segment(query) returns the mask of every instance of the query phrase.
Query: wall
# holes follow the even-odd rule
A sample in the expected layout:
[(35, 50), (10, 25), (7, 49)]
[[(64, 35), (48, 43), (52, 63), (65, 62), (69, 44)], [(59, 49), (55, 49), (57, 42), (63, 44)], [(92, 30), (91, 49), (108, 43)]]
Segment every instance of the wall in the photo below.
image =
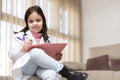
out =
[(81, 0), (81, 4), (82, 8), (81, 13), (82, 11), (82, 28), (83, 34), (82, 32), (83, 39), (82, 37), (83, 46), (82, 44), (83, 50), (83, 59), (85, 63), (86, 61), (86, 60), (89, 56), (89, 48), (92, 47), (105, 45), (114, 44), (120, 43), (120, 0)]

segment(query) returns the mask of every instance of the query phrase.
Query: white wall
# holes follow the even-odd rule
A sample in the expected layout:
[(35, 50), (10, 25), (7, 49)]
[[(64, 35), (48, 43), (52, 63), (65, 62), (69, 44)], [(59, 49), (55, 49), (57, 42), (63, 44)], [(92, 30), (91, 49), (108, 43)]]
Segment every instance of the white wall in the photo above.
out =
[(81, 0), (82, 2), (81, 1), (82, 7), (82, 24), (83, 34), (82, 32), (83, 36), (83, 51), (84, 57), (83, 55), (84, 61), (85, 62), (89, 55), (89, 48), (92, 47), (104, 45), (115, 44), (120, 43), (120, 0)]

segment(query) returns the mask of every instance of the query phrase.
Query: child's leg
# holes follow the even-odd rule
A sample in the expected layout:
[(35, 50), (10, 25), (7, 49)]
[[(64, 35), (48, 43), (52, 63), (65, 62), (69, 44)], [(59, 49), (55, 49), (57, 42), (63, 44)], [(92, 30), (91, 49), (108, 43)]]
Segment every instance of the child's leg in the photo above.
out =
[(70, 70), (62, 64), (51, 57), (44, 52), (43, 50), (35, 48), (36, 49), (32, 49), (29, 53), (31, 57), (31, 59), (33, 62), (34, 63), (38, 65), (40, 67), (51, 70), (54, 70), (54, 72), (58, 72), (60, 74), (64, 77), (65, 77), (69, 80), (86, 80), (88, 75), (87, 73), (81, 73), (75, 72)]
[(17, 60), (13, 66), (12, 71), (13, 80), (23, 80), (25, 79), (22, 79), (26, 77), (24, 76), (25, 74), (27, 78), (29, 75), (29, 77), (35, 74), (36, 71), (38, 67), (38, 65), (34, 64), (30, 57), (31, 56), (27, 53), (25, 54)]
[(32, 60), (31, 62), (31, 58), (21, 69), (22, 73), (25, 75), (33, 76), (35, 73), (38, 67), (38, 65), (34, 64)]
[(37, 73), (36, 71), (36, 75), (42, 79), (43, 80), (59, 80), (59, 79), (58, 75), (56, 71), (43, 68), (38, 68)]
[(43, 68), (52, 69), (50, 70), (55, 70), (57, 73), (58, 71), (59, 73), (60, 69), (61, 71), (64, 65), (57, 61), (51, 57), (46, 53), (42, 50), (40, 49), (35, 48), (33, 49), (29, 52), (29, 53), (31, 57), (31, 59), (33, 62), (34, 63)]

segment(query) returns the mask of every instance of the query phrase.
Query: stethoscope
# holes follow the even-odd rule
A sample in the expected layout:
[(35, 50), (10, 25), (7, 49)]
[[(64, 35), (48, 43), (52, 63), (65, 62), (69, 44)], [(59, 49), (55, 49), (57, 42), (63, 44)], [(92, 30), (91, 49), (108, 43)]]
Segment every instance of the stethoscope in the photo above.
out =
[(23, 36), (24, 42), (27, 38), (28, 40), (28, 35), (26, 33), (25, 31)]
[(28, 36), (25, 31), (23, 37), (24, 41), (29, 39), (30, 41), (34, 41), (33, 40), (28, 38)]
[(26, 39), (28, 39), (28, 37), (26, 33), (24, 32), (23, 38), (19, 37), (15, 37), (21, 41), (25, 42)]

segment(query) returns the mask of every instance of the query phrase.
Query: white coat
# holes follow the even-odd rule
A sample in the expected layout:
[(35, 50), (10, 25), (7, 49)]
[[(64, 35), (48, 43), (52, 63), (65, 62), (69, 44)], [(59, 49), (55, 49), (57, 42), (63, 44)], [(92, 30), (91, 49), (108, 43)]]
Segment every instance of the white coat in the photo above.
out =
[[(23, 47), (24, 41), (20, 40), (19, 38), (18, 40), (18, 37), (23, 39), (24, 32), (23, 34), (23, 32), (19, 32), (21, 33), (15, 34), (15, 35), (12, 40), (12, 41), (9, 52), (9, 57), (13, 62), (12, 74), (14, 79), (15, 80), (28, 80), (26, 79), (32, 76), (27, 76), (22, 74), (21, 69), (30, 59), (30, 55), (26, 53), (24, 55), (21, 51), (22, 47)], [(37, 44), (33, 36), (32, 37), (32, 33), (29, 31), (26, 32), (26, 33), (28, 37), (28, 38), (32, 40), (32, 44), (35, 45), (33, 44)], [(45, 43), (43, 39), (43, 36), (40, 41), (40, 45), (42, 43)]]

